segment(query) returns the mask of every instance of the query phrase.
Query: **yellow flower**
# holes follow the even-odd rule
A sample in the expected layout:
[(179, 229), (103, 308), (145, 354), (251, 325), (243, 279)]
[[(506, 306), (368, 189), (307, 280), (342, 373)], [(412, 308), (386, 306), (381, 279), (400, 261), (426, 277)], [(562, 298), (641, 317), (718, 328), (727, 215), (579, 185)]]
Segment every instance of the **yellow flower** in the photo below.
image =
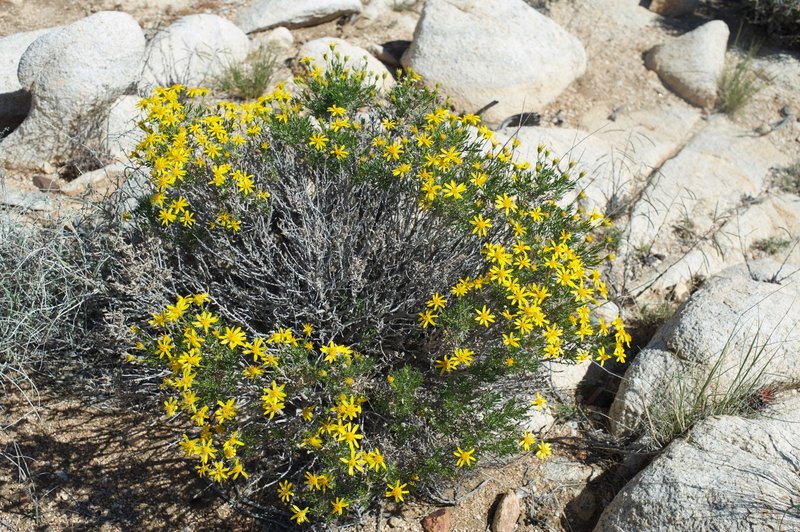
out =
[(213, 462), (213, 468), (210, 472), (210, 476), (214, 481), (219, 483), (228, 478), (228, 474), (230, 470), (224, 466), (224, 462), (220, 460), (220, 461)]
[(203, 311), (202, 313), (195, 315), (195, 321), (191, 324), (197, 328), (202, 328), (207, 335), (210, 326), (219, 321), (219, 318), (215, 316), (211, 313), (207, 311)]
[(301, 509), (296, 505), (292, 505), (291, 509), (293, 514), (290, 519), (296, 521), (297, 525), (304, 523), (309, 522), (307, 515), (309, 511), (309, 507), (303, 508), (305, 509)]
[(439, 369), (439, 374), (442, 375), (445, 373), (449, 373), (455, 369), (456, 369), (459, 362), (455, 357), (450, 357), (446, 355), (441, 359), (435, 361), (434, 366), (435, 368)]
[(495, 317), (487, 307), (483, 305), (482, 309), (474, 309), (477, 314), (475, 319), (478, 323), (488, 328), (490, 324), (495, 321)]
[(165, 413), (168, 417), (172, 417), (176, 414), (178, 405), (177, 399), (175, 397), (171, 397), (164, 402)]
[(217, 404), (220, 408), (216, 410), (215, 415), (219, 424), (221, 424), (228, 420), (231, 420), (235, 418), (237, 409), (235, 405), (235, 399), (231, 397), (227, 402), (217, 401)]
[(465, 184), (457, 182), (454, 180), (450, 180), (450, 182), (445, 184), (442, 188), (442, 194), (447, 198), (461, 199), (463, 195), (467, 188)]
[(339, 107), (334, 104), (326, 109), (331, 115), (332, 116), (344, 116), (346, 112), (346, 108)]
[(523, 432), (523, 438), (517, 444), (522, 447), (524, 451), (529, 451), (531, 446), (536, 443), (536, 439), (530, 431)]
[(347, 157), (349, 153), (346, 149), (344, 145), (334, 145), (334, 148), (329, 152), (335, 156), (337, 160), (342, 160)]
[(310, 137), (309, 145), (313, 146), (317, 150), (319, 151), (325, 148), (330, 139), (325, 135), (321, 133), (316, 133)]
[(520, 338), (515, 336), (513, 332), (509, 331), (511, 332), (502, 334), (503, 341), (504, 345), (512, 347), (521, 347), (519, 342)]
[(403, 496), (409, 493), (409, 490), (404, 489), (408, 484), (403, 484), (398, 480), (393, 487), (392, 483), (387, 485), (388, 490), (385, 495), (388, 499), (393, 497), (396, 503), (400, 502), (404, 502)]
[(287, 502), (294, 496), (294, 492), (292, 491), (293, 485), (291, 482), (285, 480), (279, 483), (278, 492), (278, 496), (283, 502)]
[(537, 410), (541, 411), (542, 407), (546, 406), (547, 402), (547, 400), (543, 398), (539, 392), (537, 390), (536, 394), (536, 398), (530, 402), (532, 405), (536, 406)]
[(341, 516), (344, 509), (349, 506), (349, 503), (344, 499), (338, 497), (331, 501), (332, 509), (332, 514), (336, 515)]
[(342, 457), (338, 459), (348, 467), (348, 475), (353, 477), (356, 470), (363, 473), (366, 462), (363, 458), (363, 452), (357, 452), (352, 447), (350, 450), (350, 458)]
[(430, 301), (426, 302), (426, 306), (434, 311), (436, 311), (444, 308), (447, 302), (443, 296), (437, 292), (432, 295)]
[(606, 351), (605, 346), (603, 346), (598, 349), (598, 355), (596, 359), (600, 364), (601, 367), (603, 367), (605, 362), (611, 358), (611, 354), (610, 356)]
[(432, 313), (434, 312), (430, 309), (420, 313), (419, 314), (418, 320), (422, 328), (427, 328), (427, 325), (436, 326), (435, 319), (439, 316)]
[(223, 345), (227, 345), (232, 350), (241, 345), (245, 345), (246, 341), (246, 336), (239, 326), (235, 327), (225, 327), (225, 332), (220, 337), (220, 343)]
[(514, 199), (514, 198), (505, 193), (502, 195), (497, 195), (495, 198), (495, 208), (504, 210), (506, 216), (509, 216), (509, 211), (516, 212), (518, 208)]
[(536, 455), (539, 459), (543, 461), (552, 454), (551, 444), (543, 442), (540, 442), (537, 447)]
[(462, 450), (459, 446), (453, 454), (457, 459), (456, 465), (459, 467), (471, 466), (473, 462), (477, 460), (474, 456), (475, 448), (468, 450)]
[(468, 366), (472, 363), (474, 352), (467, 348), (456, 348), (453, 354), (453, 358), (459, 363)]
[(472, 233), (477, 235), (481, 237), (487, 237), (487, 230), (492, 227), (491, 221), (483, 217), (482, 214), (477, 214), (470, 220), (470, 224), (474, 226)]

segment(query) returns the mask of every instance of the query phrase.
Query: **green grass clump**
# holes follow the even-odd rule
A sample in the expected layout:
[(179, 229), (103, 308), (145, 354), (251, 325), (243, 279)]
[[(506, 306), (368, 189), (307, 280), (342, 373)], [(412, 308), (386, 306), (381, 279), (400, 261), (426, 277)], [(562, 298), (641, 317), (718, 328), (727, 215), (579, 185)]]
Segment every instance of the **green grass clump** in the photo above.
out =
[(735, 54), (729, 57), (724, 70), (718, 82), (717, 110), (727, 114), (735, 114), (745, 107), (752, 99), (765, 85), (764, 81), (753, 71), (752, 63), (759, 49), (759, 45), (751, 45), (744, 55)]
[(267, 91), (275, 73), (277, 60), (275, 55), (266, 48), (260, 47), (249, 55), (246, 61), (242, 63), (235, 62), (228, 65), (224, 70), (215, 80), (215, 84), (218, 89), (234, 98), (249, 100), (256, 99)]
[(155, 308), (143, 299), (129, 314), (135, 348), (127, 358), (160, 379), (166, 415), (182, 422), (181, 451), (200, 475), (264, 518), (321, 522), (358, 517), (382, 497), (394, 503), (468, 473), (475, 463), (489, 464), (523, 449), (545, 460), (552, 446), (527, 430), (523, 418), (533, 397), (540, 410), (548, 402), (535, 388), (542, 358), (624, 362), (630, 337), (621, 318), (595, 320), (594, 309), (609, 293), (600, 269), (609, 255), (609, 222), (603, 214), (563, 200), (576, 186), (578, 176), (541, 145), (533, 162), (515, 158), (516, 139), (503, 144), (477, 115), (451, 113), (444, 99), (412, 72), (401, 73), (396, 87), (382, 95), (366, 69), (351, 69), (334, 49), (323, 66), (304, 58), (294, 94), (282, 86), (250, 103), (206, 101), (207, 90), (177, 86), (159, 89), (143, 102), (145, 137), (134, 154), (149, 171), (151, 194), (125, 216), (131, 257), (159, 265), (151, 278), (173, 294), (169, 303)]
[(777, 184), (779, 188), (785, 192), (788, 192), (793, 194), (800, 195), (800, 160), (782, 169), (777, 172)]

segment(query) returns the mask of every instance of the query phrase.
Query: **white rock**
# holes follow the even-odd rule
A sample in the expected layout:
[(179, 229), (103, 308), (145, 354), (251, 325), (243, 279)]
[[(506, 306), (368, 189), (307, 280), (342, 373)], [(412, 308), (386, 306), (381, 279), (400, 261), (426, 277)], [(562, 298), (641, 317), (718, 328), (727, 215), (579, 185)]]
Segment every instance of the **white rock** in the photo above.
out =
[(19, 83), (18, 74), (19, 62), (24, 52), (33, 41), (52, 30), (51, 28), (15, 34), (0, 39), (0, 130), (14, 121), (21, 121), (28, 113), (31, 101), (30, 95)]
[(549, 376), (550, 382), (555, 389), (568, 392), (574, 392), (587, 375), (592, 365), (592, 361), (588, 360), (578, 363), (571, 363), (552, 360), (543, 360), (541, 364), (544, 374)]
[(116, 162), (99, 169), (85, 173), (73, 180), (60, 187), (60, 192), (68, 196), (82, 196), (87, 198), (98, 199), (106, 197), (118, 188), (124, 180), (126, 167), (126, 163), (120, 162)]
[(402, 64), (413, 68), (430, 84), (438, 83), (460, 111), (475, 112), (494, 101), (499, 103), (483, 113), (484, 121), (494, 127), (508, 116), (539, 109), (556, 98), (573, 80), (581, 76), (586, 68), (586, 55), (581, 43), (557, 24), (531, 7), (522, 0), (453, 0), (426, 3), (418, 23), (413, 42), (402, 58)]
[(341, 16), (362, 12), (362, 5), (360, 0), (256, 0), (241, 12), (237, 18), (237, 25), (247, 33), (251, 33), (268, 29), (278, 26), (293, 28), (317, 25), (337, 18)]
[(74, 150), (75, 136), (87, 134), (86, 128), (94, 121), (101, 124), (105, 107), (133, 85), (141, 68), (145, 44), (144, 36), (137, 22), (129, 15), (119, 12), (100, 12), (43, 35), (31, 44), (21, 58), (18, 73), (20, 85), (32, 93), (31, 111), (23, 124), (0, 143), (0, 161), (7, 166), (30, 167), (61, 160)]
[(628, 241), (632, 248), (657, 245), (669, 249), (675, 239), (673, 226), (684, 220), (690, 219), (698, 236), (712, 228), (719, 218), (740, 205), (743, 196), (757, 197), (765, 188), (767, 176), (771, 167), (789, 163), (788, 159), (767, 139), (755, 136), (721, 116), (714, 116), (704, 129), (694, 136), (678, 155), (666, 162), (644, 191), (642, 198), (633, 208)]
[[(707, 282), (661, 327), (648, 345), (633, 361), (627, 371), (609, 412), (612, 430), (618, 434), (633, 432), (650, 416), (669, 407), (669, 401), (676, 401), (679, 394), (690, 399), (699, 392), (708, 375), (714, 375), (710, 386), (705, 387), (705, 394), (724, 394), (737, 382), (752, 382), (756, 385), (771, 383), (800, 383), (800, 370), (796, 363), (796, 354), (800, 348), (800, 274), (797, 266), (783, 265), (779, 262), (764, 260), (727, 269)], [(780, 283), (773, 282), (775, 275)]]
[(514, 490), (510, 489), (503, 493), (500, 500), (497, 505), (492, 519), (491, 532), (513, 532), (516, 526), (517, 521), (521, 513), (521, 506), (519, 498)]
[(144, 137), (144, 131), (138, 127), (138, 123), (146, 117), (145, 110), (136, 107), (141, 98), (131, 95), (124, 95), (119, 98), (110, 106), (107, 120), (105, 126), (105, 148), (110, 156), (120, 161), (129, 161), (130, 154)]
[(757, 249), (759, 242), (772, 238), (784, 240), (789, 243), (785, 249), (779, 250), (776, 254), (776, 258), (780, 260), (788, 257), (788, 262), (800, 263), (800, 244), (791, 249), (794, 242), (800, 240), (800, 197), (792, 194), (779, 194), (774, 196), (768, 196), (750, 206), (743, 212), (730, 219), (721, 229), (716, 239), (717, 243), (732, 254), (743, 249), (748, 250), (755, 256), (762, 256), (767, 252)]
[[(312, 57), (315, 63), (324, 69), (326, 62), (323, 56), (331, 56), (335, 53), (339, 53), (343, 58), (347, 57), (345, 64), (351, 69), (363, 67), (365, 62), (368, 73), (372, 74), (377, 81), (377, 86), (385, 91), (390, 90), (396, 83), (385, 66), (365, 49), (355, 46), (341, 39), (326, 37), (307, 42), (300, 48), (299, 57)], [(335, 50), (331, 51), (331, 45), (335, 45)]]
[(417, 0), (369, 0), (364, 7), (361, 17), (368, 20), (375, 20), (384, 17), (390, 16), (394, 13), (403, 12), (412, 9), (417, 4)]
[(751, 419), (730, 416), (712, 417), (697, 424), (685, 439), (677, 440), (624, 487), (606, 508), (594, 530), (598, 532), (619, 532), (637, 530), (678, 530), (690, 532), (712, 530), (723, 530), (732, 532), (762, 530), (800, 530), (800, 515), (797, 511), (797, 472), (800, 467), (800, 398), (793, 396), (767, 410), (764, 415)]
[(664, 16), (673, 17), (689, 14), (693, 12), (699, 5), (699, 0), (652, 0), (650, 4), (649, 9), (654, 12)]
[(539, 410), (531, 404), (523, 415), (521, 426), (522, 430), (531, 432), (538, 435), (545, 435), (552, 429), (555, 423), (555, 417), (550, 413), (550, 408), (546, 406)]
[(282, 27), (278, 27), (268, 32), (262, 37), (258, 39), (258, 46), (265, 46), (273, 52), (285, 53), (291, 48), (294, 43), (294, 37), (292, 33), (288, 28)]
[(645, 64), (648, 68), (657, 72), (663, 83), (678, 95), (693, 104), (703, 107), (713, 107), (716, 101), (718, 80), (725, 67), (725, 55), (729, 33), (728, 27), (723, 21), (716, 20), (707, 23), (692, 31), (654, 48), (645, 56)]
[(654, 168), (658, 168), (667, 160), (675, 156), (680, 149), (691, 137), (701, 122), (701, 112), (696, 108), (683, 102), (674, 104), (626, 112), (622, 109), (612, 121), (607, 109), (598, 108), (589, 112), (578, 120), (581, 129), (587, 131), (611, 145), (617, 154), (621, 165), (625, 165), (637, 179), (643, 179), (650, 175)]
[(231, 22), (219, 16), (207, 14), (184, 16), (154, 36), (147, 46), (146, 58), (139, 87), (140, 93), (147, 94), (156, 86), (169, 86), (176, 83), (180, 83), (191, 86), (198, 86), (212, 81), (213, 77), (221, 74), (227, 65), (244, 61), (250, 52), (250, 43), (247, 35)]

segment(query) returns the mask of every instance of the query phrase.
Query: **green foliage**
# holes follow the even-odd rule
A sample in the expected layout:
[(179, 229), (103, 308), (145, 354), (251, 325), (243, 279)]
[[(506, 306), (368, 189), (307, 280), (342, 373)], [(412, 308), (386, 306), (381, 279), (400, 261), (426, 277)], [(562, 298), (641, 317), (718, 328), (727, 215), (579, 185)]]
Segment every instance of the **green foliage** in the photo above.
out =
[(739, 332), (735, 331), (710, 368), (693, 368), (688, 363), (682, 372), (676, 372), (650, 407), (646, 409), (645, 431), (650, 442), (661, 449), (675, 439), (685, 434), (698, 422), (711, 416), (728, 415), (741, 416), (754, 414), (759, 407), (758, 395), (762, 385), (762, 378), (769, 364), (771, 358), (767, 349), (769, 338), (759, 341), (761, 337), (757, 334), (744, 348), (734, 364), (731, 360), (734, 336)]
[(800, 195), (800, 160), (777, 172), (777, 185), (782, 190), (793, 194)]
[(765, 27), (769, 36), (778, 41), (791, 46), (800, 45), (800, 0), (745, 0), (748, 8), (752, 22)]
[(351, 70), (334, 50), (325, 66), (309, 65), (295, 96), (281, 86), (252, 103), (206, 103), (203, 89), (163, 88), (144, 101), (146, 136), (135, 154), (150, 170), (152, 197), (127, 216), (126, 238), (137, 245), (143, 261), (160, 262), (157, 292), (177, 291), (181, 295), (146, 319), (130, 312), (138, 342), (128, 360), (164, 370), (165, 413), (187, 420), (182, 449), (202, 476), (255, 503), (268, 515), (288, 504), (293, 521), (338, 519), (343, 502), (357, 515), (383, 495), (399, 503), (411, 491), (459, 474), (477, 460), (485, 463), (530, 447), (544, 460), (551, 447), (522, 429), (540, 358), (623, 360), (630, 339), (621, 319), (593, 321), (592, 311), (608, 291), (598, 268), (607, 254), (609, 223), (602, 214), (562, 200), (575, 187), (574, 164), (563, 164), (542, 146), (534, 163), (516, 161), (517, 140), (503, 145), (476, 115), (457, 116), (412, 72), (404, 73), (393, 90), (381, 94), (365, 70)]
[(791, 239), (787, 239), (779, 236), (773, 236), (767, 238), (758, 240), (753, 243), (753, 248), (769, 255), (777, 255), (791, 246), (793, 242)]
[(257, 99), (267, 91), (276, 69), (276, 56), (266, 48), (260, 47), (248, 56), (247, 60), (243, 63), (234, 62), (228, 65), (224, 70), (214, 81), (217, 88), (232, 97), (247, 100)]

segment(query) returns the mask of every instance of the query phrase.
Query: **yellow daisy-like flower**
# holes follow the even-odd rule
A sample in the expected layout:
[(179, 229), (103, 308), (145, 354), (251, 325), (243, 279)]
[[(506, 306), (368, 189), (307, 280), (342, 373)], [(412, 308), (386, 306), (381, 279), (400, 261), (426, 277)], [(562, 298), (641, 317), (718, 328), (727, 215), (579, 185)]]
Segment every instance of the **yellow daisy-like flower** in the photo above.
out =
[(471, 466), (478, 459), (474, 457), (475, 448), (467, 450), (462, 450), (459, 446), (455, 452), (454, 450), (454, 455), (457, 459), (456, 465), (459, 467)]
[(478, 235), (480, 237), (486, 237), (487, 235), (488, 229), (492, 227), (491, 221), (483, 217), (482, 214), (477, 214), (470, 220), (470, 224), (473, 225), (473, 229), (472, 234)]
[(532, 445), (534, 445), (537, 441), (531, 431), (525, 431), (522, 438), (517, 444), (522, 447), (524, 451), (529, 451)]
[(388, 484), (387, 485), (388, 490), (385, 495), (388, 498), (393, 498), (396, 503), (400, 502), (404, 502), (403, 496), (410, 492), (404, 488), (408, 485), (404, 483), (402, 485), (399, 480), (394, 484), (396, 485)]
[(478, 323), (488, 328), (490, 324), (495, 321), (495, 316), (491, 312), (489, 308), (483, 305), (482, 309), (474, 309), (477, 314), (475, 319)]
[(225, 332), (220, 337), (220, 343), (223, 345), (227, 345), (232, 350), (238, 346), (245, 345), (246, 341), (246, 336), (239, 326), (235, 327), (225, 327)]
[(547, 401), (544, 397), (543, 398), (539, 392), (536, 392), (536, 398), (530, 402), (534, 406), (536, 406), (537, 410), (541, 411), (542, 407), (546, 406), (547, 402)]

